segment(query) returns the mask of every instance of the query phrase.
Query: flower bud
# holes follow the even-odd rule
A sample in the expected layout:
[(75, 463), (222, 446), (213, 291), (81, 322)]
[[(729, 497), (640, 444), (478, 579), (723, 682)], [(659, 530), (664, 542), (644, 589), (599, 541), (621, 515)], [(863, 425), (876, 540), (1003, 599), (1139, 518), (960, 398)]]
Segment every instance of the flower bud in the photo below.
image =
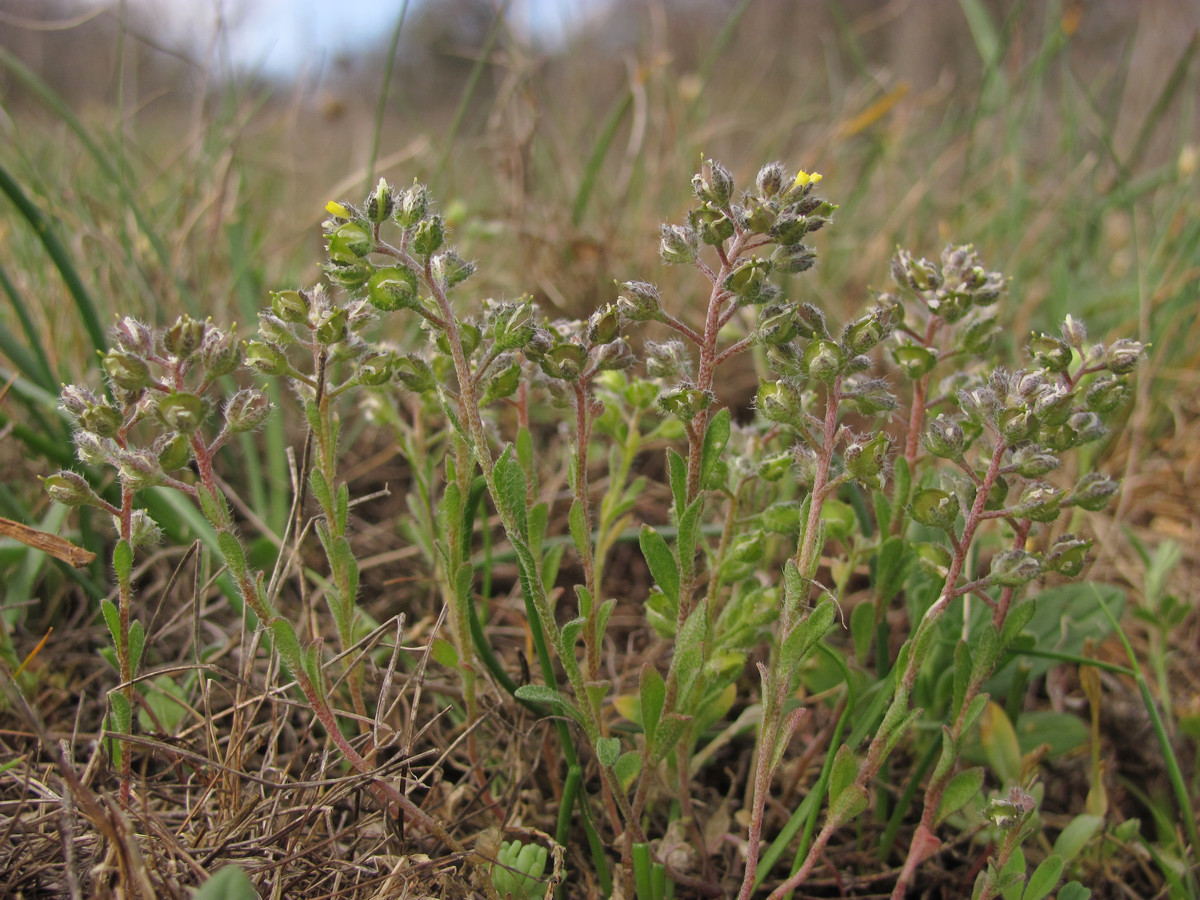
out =
[(876, 307), (846, 325), (843, 332), (842, 342), (851, 357), (867, 353), (881, 342), (888, 332), (889, 326), (890, 311), (881, 307)]
[(119, 449), (118, 445), (110, 438), (103, 438), (86, 431), (77, 431), (73, 437), (77, 456), (84, 464), (93, 466), (114, 465)]
[(669, 379), (683, 376), (687, 368), (688, 358), (686, 349), (682, 342), (677, 340), (672, 340), (663, 342), (647, 342), (645, 346), (646, 364), (647, 375), (653, 378)]
[(347, 338), (348, 318), (348, 313), (345, 308), (331, 307), (320, 312), (312, 323), (314, 330), (314, 334), (318, 342), (328, 346), (339, 342)]
[(811, 303), (805, 302), (800, 304), (796, 311), (796, 323), (801, 336), (812, 338), (828, 338), (829, 334), (824, 313)]
[(529, 305), (525, 303), (506, 303), (493, 308), (489, 314), (488, 330), (492, 338), (495, 352), (502, 352), (524, 348), (533, 338), (536, 328), (529, 319)]
[(1037, 522), (1048, 523), (1058, 518), (1063, 497), (1063, 492), (1052, 485), (1042, 482), (1037, 482), (1027, 486), (1022, 494), (1015, 511), (1018, 516)]
[(1045, 448), (1034, 444), (1026, 444), (1012, 451), (1012, 464), (1015, 471), (1024, 478), (1038, 478), (1058, 468), (1060, 464), (1059, 458)]
[(1068, 420), (1072, 414), (1075, 397), (1073, 392), (1061, 385), (1055, 385), (1044, 388), (1037, 396), (1032, 409), (1040, 428), (1058, 427)]
[(1099, 375), (1088, 388), (1085, 395), (1085, 402), (1088, 409), (1101, 414), (1109, 412), (1126, 403), (1129, 396), (1129, 388), (1123, 378), (1107, 373)]
[(422, 394), (432, 390), (437, 386), (438, 381), (428, 363), (416, 356), (410, 355), (396, 358), (393, 362), (393, 378), (406, 389), (415, 393)]
[(782, 163), (774, 162), (760, 168), (756, 178), (756, 186), (760, 195), (765, 198), (773, 197), (781, 191), (787, 178)]
[(479, 402), (481, 406), (485, 406), (497, 400), (511, 396), (518, 388), (520, 384), (521, 368), (519, 362), (514, 361), (496, 375), (489, 378), (484, 387)]
[(92, 404), (78, 416), (78, 422), (81, 428), (98, 436), (106, 438), (114, 437), (124, 423), (120, 411), (106, 402), (98, 402)]
[(705, 164), (701, 172), (694, 176), (692, 180), (693, 189), (696, 195), (702, 202), (711, 204), (718, 209), (724, 208), (731, 200), (734, 188), (734, 181), (731, 173), (721, 164), (709, 159)]
[(374, 250), (374, 239), (369, 229), (364, 225), (357, 222), (347, 222), (338, 226), (328, 234), (327, 250), (330, 261), (337, 265), (348, 266), (356, 264)]
[(1045, 554), (1044, 563), (1047, 568), (1067, 577), (1076, 577), (1082, 573), (1092, 542), (1078, 539), (1072, 534), (1064, 534), (1054, 542)]
[(394, 311), (400, 309), (418, 310), (420, 306), (417, 275), (405, 266), (391, 266), (377, 269), (371, 276), (367, 284), (367, 299), (377, 309), (384, 311)]
[(691, 422), (700, 412), (709, 408), (714, 400), (713, 394), (693, 387), (682, 387), (672, 391), (666, 392), (659, 397), (658, 403), (661, 410), (665, 413), (676, 416), (684, 422)]
[(1133, 371), (1144, 355), (1145, 345), (1137, 341), (1129, 339), (1119, 339), (1108, 347), (1105, 359), (1105, 364), (1109, 371), (1117, 375), (1124, 375)]
[(1118, 482), (1100, 473), (1093, 472), (1084, 475), (1079, 481), (1064, 502), (1065, 505), (1074, 506), (1093, 512), (1098, 512), (1106, 507), (1119, 488)]
[(387, 382), (391, 377), (391, 367), (394, 354), (390, 352), (369, 352), (357, 361), (355, 378), (359, 384), (370, 386), (378, 386)]
[(415, 184), (406, 190), (395, 207), (395, 219), (402, 228), (411, 228), (424, 218), (428, 211), (429, 201), (428, 189), (423, 185)]
[(1066, 425), (1075, 434), (1075, 445), (1081, 445), (1099, 440), (1107, 436), (1107, 431), (1098, 415), (1093, 412), (1077, 412), (1070, 416)]
[(578, 344), (565, 341), (559, 343), (538, 359), (538, 364), (546, 374), (552, 378), (570, 381), (576, 381), (583, 372), (587, 359), (587, 351)]
[(445, 227), (443, 218), (437, 214), (419, 221), (413, 234), (411, 246), (415, 254), (422, 259), (428, 259), (441, 248), (445, 238)]
[(756, 407), (767, 420), (800, 428), (805, 418), (803, 391), (799, 386), (789, 379), (784, 379), (773, 382), (765, 381), (761, 383), (756, 396)]
[(755, 258), (742, 262), (725, 279), (722, 286), (735, 295), (744, 304), (762, 303), (766, 295), (772, 293), (769, 278), (771, 267), (768, 261)]
[(855, 441), (845, 448), (843, 458), (846, 470), (854, 479), (867, 488), (882, 490), (886, 482), (886, 473), (892, 446), (891, 438), (882, 430), (866, 442)]
[(41, 480), (45, 489), (52, 500), (69, 507), (79, 507), (99, 503), (99, 499), (84, 477), (73, 471), (64, 470)]
[(937, 290), (942, 284), (942, 275), (940, 269), (933, 263), (925, 259), (915, 260), (908, 251), (900, 250), (891, 262), (891, 273), (894, 280), (899, 286), (917, 291)]
[(660, 237), (659, 254), (664, 261), (670, 264), (689, 264), (695, 261), (698, 255), (698, 235), (693, 228), (687, 226), (665, 225), (660, 226)]
[(102, 358), (102, 366), (113, 384), (118, 388), (125, 391), (136, 392), (144, 389), (150, 385), (152, 381), (148, 363), (140, 356), (117, 350), (110, 350)]
[(245, 357), (247, 365), (266, 375), (283, 375), (288, 373), (291, 369), (286, 356), (280, 348), (274, 344), (256, 340), (251, 340), (245, 346)]
[(781, 246), (788, 247), (799, 245), (810, 232), (815, 230), (813, 221), (790, 208), (780, 213), (771, 227), (768, 233), (772, 240)]
[(380, 224), (385, 223), (392, 214), (394, 207), (394, 199), (392, 190), (384, 178), (380, 178), (376, 187), (367, 198), (364, 204), (364, 211), (367, 218), (373, 223)]
[(156, 441), (156, 448), (158, 463), (164, 472), (175, 471), (184, 467), (190, 462), (192, 455), (191, 439), (186, 434), (178, 433), (169, 439), (161, 441), (161, 446)]
[(127, 316), (119, 320), (113, 330), (114, 339), (121, 349), (129, 353), (145, 357), (153, 354), (154, 348), (154, 333), (148, 326), (132, 317)]
[(1071, 346), (1064, 340), (1044, 333), (1034, 333), (1027, 346), (1028, 352), (1034, 364), (1056, 374), (1066, 372), (1072, 360), (1073, 355)]
[(1062, 337), (1068, 344), (1076, 350), (1082, 352), (1082, 348), (1087, 338), (1087, 332), (1085, 324), (1068, 314), (1065, 318), (1062, 328)]
[(586, 335), (587, 342), (592, 346), (609, 344), (620, 336), (619, 309), (611, 303), (594, 312), (589, 318)]
[(980, 386), (975, 388), (960, 390), (957, 396), (960, 408), (967, 420), (978, 424), (982, 424), (994, 415), (998, 402), (995, 392), (990, 387)]
[(770, 258), (778, 273), (798, 274), (808, 270), (814, 265), (817, 257), (816, 251), (809, 246), (802, 244), (791, 246), (777, 246)]
[(989, 577), (992, 583), (1004, 587), (1018, 587), (1038, 578), (1042, 571), (1041, 563), (1035, 555), (1024, 550), (1010, 549), (997, 553), (992, 559)]
[[(135, 549), (142, 547), (155, 546), (162, 541), (162, 531), (150, 516), (146, 509), (134, 509), (131, 516), (130, 545)], [(114, 522), (120, 534), (120, 522), (114, 516)]]
[(617, 299), (618, 311), (631, 322), (650, 321), (662, 320), (661, 302), (658, 290), (654, 285), (644, 282), (630, 282), (622, 284), (622, 290)]
[(273, 314), (283, 322), (295, 324), (307, 321), (309, 311), (309, 299), (306, 294), (298, 290), (286, 290), (271, 293), (271, 306)]
[(786, 343), (794, 339), (798, 334), (795, 322), (795, 307), (788, 303), (774, 303), (763, 307), (759, 313), (755, 328), (755, 334), (759, 341), (765, 344), (776, 345)]
[(771, 205), (765, 204), (760, 198), (751, 196), (746, 199), (747, 205), (745, 212), (745, 227), (756, 234), (767, 234), (778, 219), (778, 211)]
[(475, 264), (463, 259), (456, 253), (448, 251), (435, 255), (431, 261), (431, 271), (433, 278), (448, 290), (460, 284), (469, 278), (476, 270)]
[(196, 394), (185, 392), (173, 392), (158, 398), (155, 408), (158, 418), (171, 431), (189, 435), (198, 430), (206, 416), (206, 404), (203, 398)]
[(60, 395), (61, 406), (68, 414), (77, 419), (82, 415), (84, 411), (99, 402), (94, 393), (87, 389), (73, 384), (63, 385)]
[(944, 579), (948, 576), (953, 559), (950, 549), (941, 544), (929, 542), (922, 542), (916, 545), (917, 555), (917, 562), (921, 569), (935, 579)]
[(136, 491), (162, 484), (164, 474), (156, 455), (148, 450), (123, 450), (118, 453), (117, 467), (118, 475), (123, 485), (130, 490)]
[(819, 339), (812, 341), (806, 349), (803, 357), (808, 377), (824, 383), (830, 383), (841, 373), (844, 362), (841, 351), (837, 344), (830, 340)]
[(1029, 440), (1036, 434), (1038, 423), (1034, 413), (1022, 404), (1001, 409), (996, 418), (996, 424), (1005, 442), (1011, 445), (1020, 444)]
[(720, 245), (734, 235), (736, 229), (734, 223), (724, 214), (707, 206), (699, 210), (695, 210), (689, 215), (693, 227), (696, 231), (700, 240), (707, 245), (715, 246)]
[(322, 267), (329, 280), (347, 290), (356, 290), (366, 284), (375, 270), (374, 266), (369, 262), (364, 260), (357, 263), (342, 263), (332, 262)]
[(892, 357), (895, 362), (908, 378), (915, 381), (927, 374), (935, 367), (938, 357), (937, 352), (933, 349), (909, 342), (899, 344), (892, 349)]
[(951, 532), (960, 512), (959, 503), (955, 495), (942, 490), (929, 488), (918, 490), (909, 506), (910, 516), (920, 524)]
[(209, 378), (217, 378), (231, 373), (243, 363), (243, 349), (234, 334), (213, 328), (209, 330), (200, 352), (201, 361)]
[(923, 444), (926, 450), (936, 457), (957, 461), (962, 460), (965, 443), (965, 435), (959, 422), (943, 414), (940, 414), (930, 422), (927, 430), (923, 437)]
[(758, 472), (759, 476), (766, 481), (771, 482), (778, 481), (793, 466), (793, 456), (789, 453), (779, 453), (761, 460)]

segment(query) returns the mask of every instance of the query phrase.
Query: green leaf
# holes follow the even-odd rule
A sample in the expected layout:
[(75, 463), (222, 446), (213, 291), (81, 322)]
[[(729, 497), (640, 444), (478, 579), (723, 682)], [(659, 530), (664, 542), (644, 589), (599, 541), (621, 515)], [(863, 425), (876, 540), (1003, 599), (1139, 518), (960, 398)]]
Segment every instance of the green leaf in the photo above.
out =
[(704, 436), (701, 459), (701, 473), (700, 484), (706, 484), (728, 441), (731, 432), (730, 413), (729, 408), (722, 408), (711, 419)]
[(953, 692), (951, 710), (953, 715), (957, 715), (958, 711), (962, 708), (972, 672), (972, 666), (971, 649), (967, 642), (961, 640), (956, 643), (954, 650)]
[(458, 652), (454, 645), (449, 641), (440, 637), (434, 639), (431, 648), (431, 656), (437, 663), (452, 670), (458, 668), (460, 660)]
[(875, 569), (875, 584), (877, 599), (886, 606), (901, 590), (912, 566), (913, 557), (903, 539), (895, 535), (885, 538), (880, 547)]
[(853, 752), (846, 744), (842, 744), (838, 749), (834, 758), (832, 771), (829, 782), (829, 798), (831, 807), (835, 805), (843, 792), (854, 783), (858, 770), (858, 762)]
[(1055, 841), (1052, 852), (1062, 858), (1064, 862), (1071, 862), (1086, 846), (1103, 825), (1103, 817), (1096, 815), (1079, 815), (1074, 818), (1063, 830)]
[(181, 723), (188, 713), (187, 696), (184, 690), (168, 675), (159, 675), (149, 683), (144, 691), (144, 699), (148, 710), (143, 708), (138, 711), (139, 723), (144, 731), (161, 730), (168, 734), (174, 734)]
[(598, 635), (603, 635), (610, 617), (616, 605), (616, 599), (610, 599), (601, 604), (597, 617), (597, 631)]
[(108, 696), (113, 724), (112, 730), (120, 734), (132, 734), (132, 711), (130, 702), (124, 693), (119, 689), (108, 692)]
[(144, 626), (137, 620), (130, 622), (129, 635), (129, 663), (131, 671), (136, 675), (138, 666), (142, 656), (145, 638)]
[(245, 872), (236, 866), (227, 865), (216, 872), (193, 896), (193, 900), (259, 900), (259, 896)]
[(528, 684), (518, 687), (514, 695), (517, 699), (535, 703), (541, 703), (551, 707), (560, 713), (566, 714), (575, 719), (579, 719), (579, 714), (576, 708), (554, 688), (540, 684)]
[(973, 798), (979, 795), (983, 784), (985, 773), (983, 768), (975, 767), (963, 771), (954, 776), (945, 788), (934, 819), (934, 825), (939, 824), (949, 816), (961, 809)]
[(826, 597), (820, 601), (810, 614), (796, 625), (784, 639), (780, 657), (783, 670), (792, 674), (829, 630), (836, 616), (836, 605), (832, 599)]
[(980, 738), (988, 761), (1003, 783), (1012, 785), (1019, 784), (1021, 769), (1021, 754), (1015, 731), (1003, 708), (994, 703), (987, 703), (980, 725)]
[(573, 542), (580, 555), (586, 557), (591, 544), (591, 533), (587, 523), (583, 506), (577, 500), (572, 503), (569, 514), (569, 527)]
[(107, 599), (102, 599), (100, 604), (103, 617), (109, 629), (114, 645), (120, 644), (120, 619), (119, 612), (115, 604), (111, 601)]
[(840, 793), (837, 804), (831, 804), (828, 814), (828, 823), (839, 826), (844, 824), (857, 816), (866, 809), (869, 803), (869, 798), (867, 792), (863, 786), (858, 784), (852, 784)]
[(329, 485), (320, 469), (315, 466), (311, 470), (309, 478), (310, 488), (314, 497), (323, 510), (330, 510), (334, 508), (333, 496)]
[(563, 659), (574, 657), (576, 642), (587, 620), (582, 615), (565, 623), (562, 627), (559, 635), (560, 639), (559, 652)]
[(642, 754), (638, 751), (631, 750), (624, 753), (617, 760), (614, 769), (617, 779), (623, 790), (628, 792), (641, 770), (643, 761)]
[(269, 623), (277, 651), (293, 672), (299, 671), (302, 664), (302, 651), (294, 629), (290, 622), (281, 617), (277, 617)]
[(676, 451), (672, 449), (667, 450), (669, 480), (673, 497), (674, 507), (677, 513), (685, 508), (687, 504), (687, 464), (683, 457)]
[(246, 561), (244, 551), (240, 541), (232, 532), (222, 531), (217, 533), (217, 543), (224, 562), (236, 579), (240, 580), (245, 577), (246, 569)]
[(640, 697), (642, 725), (648, 746), (653, 746), (665, 699), (665, 682), (658, 670), (649, 664), (643, 664), (640, 675)]
[(673, 750), (691, 721), (691, 717), (672, 712), (663, 716), (659, 724), (655, 742), (651, 752), (651, 761), (654, 765), (661, 761)]
[(850, 628), (856, 661), (862, 662), (868, 653), (875, 628), (875, 610), (873, 604), (869, 602), (857, 604), (852, 611), (850, 619)]
[(603, 737), (596, 741), (596, 748), (597, 758), (601, 766), (608, 767), (614, 766), (620, 758), (620, 740), (616, 737)]
[(680, 585), (680, 574), (678, 565), (665, 539), (649, 525), (643, 525), (639, 535), (639, 543), (644, 557), (656, 583), (676, 609), (678, 610)]
[(113, 550), (113, 565), (116, 576), (119, 583), (126, 583), (130, 580), (134, 556), (133, 549), (127, 540), (122, 539), (118, 541)]
[(1017, 846), (1007, 863), (999, 873), (995, 883), (995, 890), (1003, 896), (1005, 900), (1020, 900), (1025, 878), (1026, 864), (1023, 850)]
[(528, 534), (526, 512), (527, 507), (526, 482), (524, 473), (519, 464), (505, 452), (495, 464), (495, 475), (500, 496), (495, 500), (504, 506), (506, 512), (514, 520), (521, 538), (527, 539)]
[(1090, 900), (1091, 894), (1091, 890), (1085, 887), (1077, 881), (1070, 881), (1061, 888), (1056, 896), (1056, 900)]
[(694, 573), (695, 563), (694, 564), (700, 516), (704, 506), (704, 497), (700, 496), (690, 504), (679, 518), (677, 538), (677, 546), (680, 571), (690, 576)]
[(1064, 866), (1064, 860), (1056, 855), (1051, 855), (1041, 862), (1030, 877), (1025, 890), (1022, 896), (1022, 900), (1042, 900), (1053, 891), (1061, 877)]

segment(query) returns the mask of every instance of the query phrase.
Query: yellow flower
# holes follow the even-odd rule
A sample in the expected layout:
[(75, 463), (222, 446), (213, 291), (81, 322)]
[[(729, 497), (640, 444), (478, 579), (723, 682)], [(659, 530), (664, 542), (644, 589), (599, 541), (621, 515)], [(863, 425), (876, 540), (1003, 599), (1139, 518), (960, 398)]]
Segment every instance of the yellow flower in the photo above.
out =
[(334, 201), (329, 201), (325, 207), (326, 211), (332, 215), (342, 218), (351, 218), (353, 214), (343, 205)]
[(814, 184), (822, 180), (823, 176), (819, 173), (809, 173), (801, 170), (797, 175), (793, 183), (792, 187), (803, 187), (809, 184)]

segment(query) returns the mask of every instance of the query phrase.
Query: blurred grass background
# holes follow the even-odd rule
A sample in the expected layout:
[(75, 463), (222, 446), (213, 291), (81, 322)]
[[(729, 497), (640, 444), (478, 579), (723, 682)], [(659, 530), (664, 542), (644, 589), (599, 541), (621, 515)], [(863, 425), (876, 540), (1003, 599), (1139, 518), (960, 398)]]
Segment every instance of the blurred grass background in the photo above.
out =
[[(971, 242), (1013, 281), (1005, 321), (1014, 354), (1032, 328), (1056, 329), (1067, 311), (1087, 320), (1096, 339), (1128, 335), (1156, 345), (1128, 425), (1109, 449), (1129, 477), (1123, 520), (1195, 544), (1196, 521), (1187, 498), (1198, 480), (1188, 460), (1197, 417), (1197, 288), (1200, 265), (1198, 6), (1161, 0), (1085, 2), (686, 0), (575, 5), (586, 24), (558, 45), (539, 45), (494, 1), (396, 2), (393, 29), (334, 57), (315, 54), (286, 79), (230, 69), (219, 53), (222, 30), (182, 47), (157, 28), (152, 8), (132, 3), (78, 4), (62, 0), (4, 0), (0, 10), (0, 312), (0, 374), (9, 386), (0, 410), (7, 477), (0, 493), (0, 514), (57, 529), (63, 516), (47, 506), (33, 478), (70, 462), (68, 432), (54, 401), (61, 381), (92, 381), (104, 329), (118, 313), (164, 322), (181, 312), (249, 323), (269, 291), (319, 278), (321, 220), (327, 199), (359, 200), (376, 177), (431, 183), (465, 252), (480, 263), (480, 295), (533, 294), (548, 311), (581, 315), (615, 297), (614, 281), (657, 280), (665, 293), (690, 290), (684, 277), (657, 261), (657, 225), (686, 209), (690, 175), (705, 155), (720, 159), (744, 180), (772, 158), (825, 175), (824, 192), (842, 208), (818, 242), (822, 261), (795, 289), (837, 313), (855, 309), (889, 281), (887, 262), (897, 244), (934, 256), (947, 241)], [(248, 443), (233, 468), (250, 508), (275, 529), (286, 514), (285, 436), (277, 423), (263, 433), (265, 472)], [(8, 609), (28, 601), (39, 576), (34, 565)], [(31, 567), (19, 547), (6, 562)]]

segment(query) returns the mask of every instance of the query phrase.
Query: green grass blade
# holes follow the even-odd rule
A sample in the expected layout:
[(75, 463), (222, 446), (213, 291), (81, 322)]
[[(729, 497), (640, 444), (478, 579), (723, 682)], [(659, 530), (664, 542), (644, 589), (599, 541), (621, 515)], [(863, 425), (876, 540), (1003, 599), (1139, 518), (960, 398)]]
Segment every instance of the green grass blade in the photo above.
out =
[(4, 167), (0, 164), (0, 190), (6, 195), (32, 228), (56, 267), (73, 298), (78, 312), (95, 349), (102, 352), (108, 347), (95, 303), (80, 277), (70, 256), (42, 212), (28, 197), (18, 183)]
[(615, 138), (619, 126), (629, 114), (633, 106), (633, 93), (627, 90), (614, 106), (602, 127), (598, 138), (588, 159), (572, 210), (572, 223), (577, 227), (581, 224), (586, 213), (587, 207), (598, 179), (600, 170)]
[(53, 374), (38, 331), (28, 313), (26, 305), (4, 268), (0, 264), (0, 287), (8, 298), (25, 336), (26, 344), (22, 345), (15, 338), (12, 333), (5, 329), (0, 330), (0, 350), (9, 357), (25, 377), (45, 390), (53, 392), (58, 389), (58, 380)]

